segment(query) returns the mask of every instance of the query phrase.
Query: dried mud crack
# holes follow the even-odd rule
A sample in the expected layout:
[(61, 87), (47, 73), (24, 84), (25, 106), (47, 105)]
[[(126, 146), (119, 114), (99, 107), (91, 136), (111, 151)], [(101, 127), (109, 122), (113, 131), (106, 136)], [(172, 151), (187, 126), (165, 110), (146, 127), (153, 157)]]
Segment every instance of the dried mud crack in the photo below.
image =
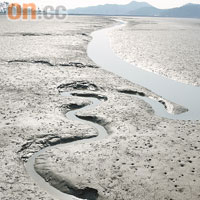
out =
[(55, 66), (53, 64), (47, 61), (41, 60), (11, 60), (6, 62), (8, 62), (8, 64), (11, 63), (24, 63), (39, 64), (44, 64), (50, 66)]
[(22, 63), (37, 64), (41, 64), (46, 65), (51, 67), (55, 66), (66, 67), (84, 68), (98, 68), (97, 66), (93, 65), (85, 64), (78, 62), (61, 63), (54, 64), (48, 61), (44, 60), (22, 60), (18, 59), (20, 60), (11, 60), (7, 61), (8, 64), (17, 63)]
[(95, 84), (88, 81), (75, 81), (75, 82), (63, 84), (60, 85), (56, 88), (60, 91), (58, 92), (62, 92), (68, 90), (82, 90), (97, 91), (101, 90), (103, 89), (99, 87)]

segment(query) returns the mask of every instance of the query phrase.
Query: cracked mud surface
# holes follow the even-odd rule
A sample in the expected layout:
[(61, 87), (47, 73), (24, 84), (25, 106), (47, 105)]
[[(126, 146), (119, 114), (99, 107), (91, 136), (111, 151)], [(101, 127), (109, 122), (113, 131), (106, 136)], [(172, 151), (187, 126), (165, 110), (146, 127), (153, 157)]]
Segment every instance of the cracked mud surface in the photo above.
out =
[[(137, 85), (133, 84), (99, 68), (93, 67), (79, 67), (83, 66), (96, 66), (86, 55), (87, 44), (91, 40), (90, 33), (95, 30), (113, 24), (110, 18), (90, 17), (71, 17), (65, 22), (45, 22), (34, 24), (26, 23), (24, 28), (18, 24), (18, 30), (16, 35), (14, 24), (8, 24), (0, 17), (4, 37), (0, 37), (1, 42), (0, 51), (0, 72), (1, 106), (0, 110), (1, 124), (0, 156), (1, 160), (0, 171), (0, 200), (25, 200), (29, 199), (42, 200), (56, 199), (38, 187), (26, 173), (23, 162), (34, 153), (47, 146), (79, 139), (90, 137), (97, 135), (97, 131), (85, 124), (68, 120), (64, 115), (66, 111), (89, 103), (84, 97), (92, 94), (107, 100), (94, 110), (78, 114), (79, 117), (95, 120), (105, 126), (110, 134), (109, 138), (95, 143), (75, 146), (71, 148), (55, 148), (41, 156), (37, 159), (36, 166), (37, 171), (49, 182), (53, 181), (61, 189), (60, 180), (69, 181), (72, 185), (81, 190), (92, 191), (95, 197), (98, 191), (99, 199), (138, 199), (166, 199), (183, 200), (192, 199), (196, 200), (200, 198), (200, 181), (199, 155), (200, 141), (199, 136), (200, 126), (199, 122), (167, 120), (154, 116), (154, 112), (150, 106), (136, 96), (119, 92), (120, 91), (133, 91), (160, 99), (160, 97)], [(62, 97), (59, 92), (77, 90), (73, 97)], [(36, 34), (41, 36), (29, 35), (24, 37), (23, 32)], [(45, 32), (40, 32), (42, 26), (46, 25)], [(77, 65), (66, 66), (70, 63), (82, 63)], [(29, 62), (8, 62), (21, 60)], [(75, 96), (82, 96), (81, 100)], [(6, 33), (12, 33), (6, 37)], [(12, 49), (8, 44), (12, 45)]]

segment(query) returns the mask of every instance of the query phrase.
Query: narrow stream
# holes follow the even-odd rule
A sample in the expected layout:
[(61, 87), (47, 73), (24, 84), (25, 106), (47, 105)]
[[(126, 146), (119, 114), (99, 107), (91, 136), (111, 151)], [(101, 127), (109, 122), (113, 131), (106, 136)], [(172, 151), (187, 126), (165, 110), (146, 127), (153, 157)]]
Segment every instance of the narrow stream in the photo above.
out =
[[(75, 144), (88, 143), (96, 141), (101, 140), (107, 137), (107, 132), (104, 127), (92, 122), (78, 118), (76, 115), (77, 111), (82, 111), (96, 108), (98, 106), (101, 104), (101, 101), (96, 98), (90, 97), (84, 97), (91, 102), (91, 104), (81, 108), (67, 112), (66, 117), (71, 120), (80, 122), (88, 125), (96, 129), (98, 133), (98, 136), (92, 138), (81, 140), (76, 141), (64, 144), (60, 144), (55, 146), (51, 146), (47, 147), (36, 153), (29, 159), (25, 165), (26, 170), (29, 175), (35, 182), (35, 183), (54, 197), (58, 198), (60, 200), (77, 200), (80, 198), (77, 198), (68, 194), (63, 193), (53, 187), (47, 182), (36, 172), (34, 167), (36, 158), (47, 151), (53, 148), (71, 145), (71, 144)], [(65, 92), (60, 95), (67, 97), (70, 97), (73, 92), (69, 93)], [(79, 98), (81, 97), (76, 97)]]
[[(144, 70), (140, 69), (135, 66), (129, 64), (117, 57), (113, 52), (110, 46), (108, 32), (116, 28), (121, 28), (125, 25), (124, 21), (123, 24), (97, 31), (92, 34), (93, 39), (88, 46), (88, 56), (99, 66), (106, 70), (114, 73), (134, 83), (138, 84), (175, 103), (183, 106), (189, 109), (189, 112), (184, 113), (179, 115), (173, 115), (168, 113), (165, 108), (161, 104), (156, 101), (146, 97), (140, 97), (152, 106), (158, 116), (164, 117), (172, 119), (187, 120), (200, 120), (200, 108), (199, 104), (200, 100), (200, 88), (180, 83)], [(95, 123), (91, 122), (81, 119), (76, 116), (76, 112), (96, 108), (101, 102), (97, 98), (86, 97), (86, 99), (90, 100), (91, 104), (82, 108), (71, 111), (66, 114), (67, 119), (78, 121), (82, 123), (85, 123), (95, 128), (98, 132), (98, 136), (93, 138), (76, 141), (65, 144), (61, 144), (54, 146), (46, 148), (34, 154), (28, 161), (25, 166), (28, 173), (38, 185), (54, 197), (60, 200), (78, 200), (79, 198), (63, 193), (53, 187), (42, 178), (41, 176), (37, 174), (34, 168), (35, 160), (38, 156), (44, 153), (48, 150), (53, 148), (75, 144), (87, 143), (103, 139), (107, 137), (107, 133), (105, 128)], [(62, 93), (63, 96), (69, 97), (73, 93)]]

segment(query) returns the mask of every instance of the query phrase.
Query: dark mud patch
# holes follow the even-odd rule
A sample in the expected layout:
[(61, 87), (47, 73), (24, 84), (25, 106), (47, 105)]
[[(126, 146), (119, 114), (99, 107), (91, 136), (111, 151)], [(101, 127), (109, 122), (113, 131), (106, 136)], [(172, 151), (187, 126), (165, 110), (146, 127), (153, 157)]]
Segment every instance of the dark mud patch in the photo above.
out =
[(8, 64), (13, 63), (25, 63), (38, 64), (42, 64), (50, 66), (55, 66), (55, 65), (47, 61), (43, 60), (11, 60), (6, 62), (10, 63)]
[(30, 36), (28, 37), (41, 36), (50, 36), (53, 34), (47, 33), (37, 33), (25, 32), (21, 32), (17, 33), (18, 32), (14, 33), (7, 33), (0, 36), (12, 37), (21, 36), (25, 37)]
[(80, 115), (76, 114), (76, 118), (77, 116), (78, 118), (83, 120), (92, 122), (100, 125), (105, 127), (107, 123), (104, 119), (101, 118), (96, 116), (92, 116)]
[(70, 110), (74, 110), (82, 108), (86, 106), (88, 104), (81, 104), (72, 103), (68, 104), (65, 104), (60, 107), (62, 111), (65, 111), (65, 113)]
[(75, 103), (71, 103), (67, 104), (63, 104), (62, 106), (60, 106), (59, 110), (61, 111), (63, 115), (66, 115), (67, 112), (74, 110), (80, 109), (88, 105), (87, 103), (83, 103), (79, 104)]
[(78, 62), (70, 62), (68, 63), (63, 63), (58, 65), (63, 66), (70, 67), (83, 68), (100, 68), (94, 65), (89, 65)]
[(83, 189), (72, 190), (71, 188), (71, 194), (79, 198), (90, 200), (97, 200), (99, 195), (98, 196), (98, 191), (96, 189), (87, 187)]
[(71, 83), (62, 84), (56, 88), (60, 91), (58, 92), (61, 92), (67, 90), (82, 90), (97, 91), (98, 91), (103, 89), (94, 84), (87, 81), (76, 81)]
[(133, 90), (118, 90), (118, 92), (126, 94), (135, 95), (141, 96), (142, 97), (146, 97), (146, 94), (143, 92), (141, 92)]
[(98, 94), (90, 93), (84, 93), (86, 94), (82, 93), (71, 93), (72, 96), (85, 97), (91, 97), (96, 98), (100, 100), (107, 101), (108, 99), (106, 96)]
[(163, 105), (165, 109), (168, 109), (167, 104), (162, 100), (157, 101)]
[(80, 33), (80, 35), (84, 36), (89, 37), (89, 35), (85, 33)]
[(86, 136), (88, 137), (84, 136), (86, 137), (82, 136), (76, 136), (72, 137), (60, 137), (46, 141), (48, 142), (48, 146), (54, 146), (60, 144), (64, 144), (74, 142), (80, 140), (89, 139), (97, 136)]
[(98, 68), (97, 66), (93, 65), (89, 65), (77, 62), (62, 63), (60, 64), (52, 64), (51, 62), (44, 60), (22, 60), (18, 59), (20, 60), (13, 60), (7, 61), (8, 65), (10, 63), (23, 63), (38, 64), (42, 64), (50, 66), (55, 66), (68, 67), (83, 68)]

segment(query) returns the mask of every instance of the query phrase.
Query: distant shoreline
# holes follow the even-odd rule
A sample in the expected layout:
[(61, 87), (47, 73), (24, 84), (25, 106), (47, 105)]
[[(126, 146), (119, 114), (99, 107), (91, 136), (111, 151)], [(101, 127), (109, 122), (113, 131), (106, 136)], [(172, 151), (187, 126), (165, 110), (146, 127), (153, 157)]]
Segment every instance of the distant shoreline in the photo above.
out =
[[(200, 18), (188, 17), (179, 17), (163, 16), (154, 16), (138, 15), (112, 15), (96, 14), (63, 14), (61, 15), (77, 16), (95, 16), (110, 17), (141, 17), (146, 18), (144, 17), (155, 18), (170, 18), (185, 19), (200, 19)], [(8, 14), (6, 13), (0, 13), (0, 16), (5, 16)], [(42, 14), (40, 13), (38, 14), (37, 15), (37, 16), (44, 15), (46, 14)], [(54, 15), (58, 15), (60, 14), (55, 14), (49, 13), (48, 16), (49, 14)], [(30, 15), (31, 17), (31, 14), (27, 14)]]
[(185, 19), (200, 19), (200, 16), (199, 18), (189, 17), (178, 17), (162, 16), (154, 16), (138, 15), (112, 15), (96, 14), (67, 14), (70, 16), (97, 16), (112, 17), (116, 17), (114, 16), (119, 17), (142, 17), (157, 18), (170, 18)]

